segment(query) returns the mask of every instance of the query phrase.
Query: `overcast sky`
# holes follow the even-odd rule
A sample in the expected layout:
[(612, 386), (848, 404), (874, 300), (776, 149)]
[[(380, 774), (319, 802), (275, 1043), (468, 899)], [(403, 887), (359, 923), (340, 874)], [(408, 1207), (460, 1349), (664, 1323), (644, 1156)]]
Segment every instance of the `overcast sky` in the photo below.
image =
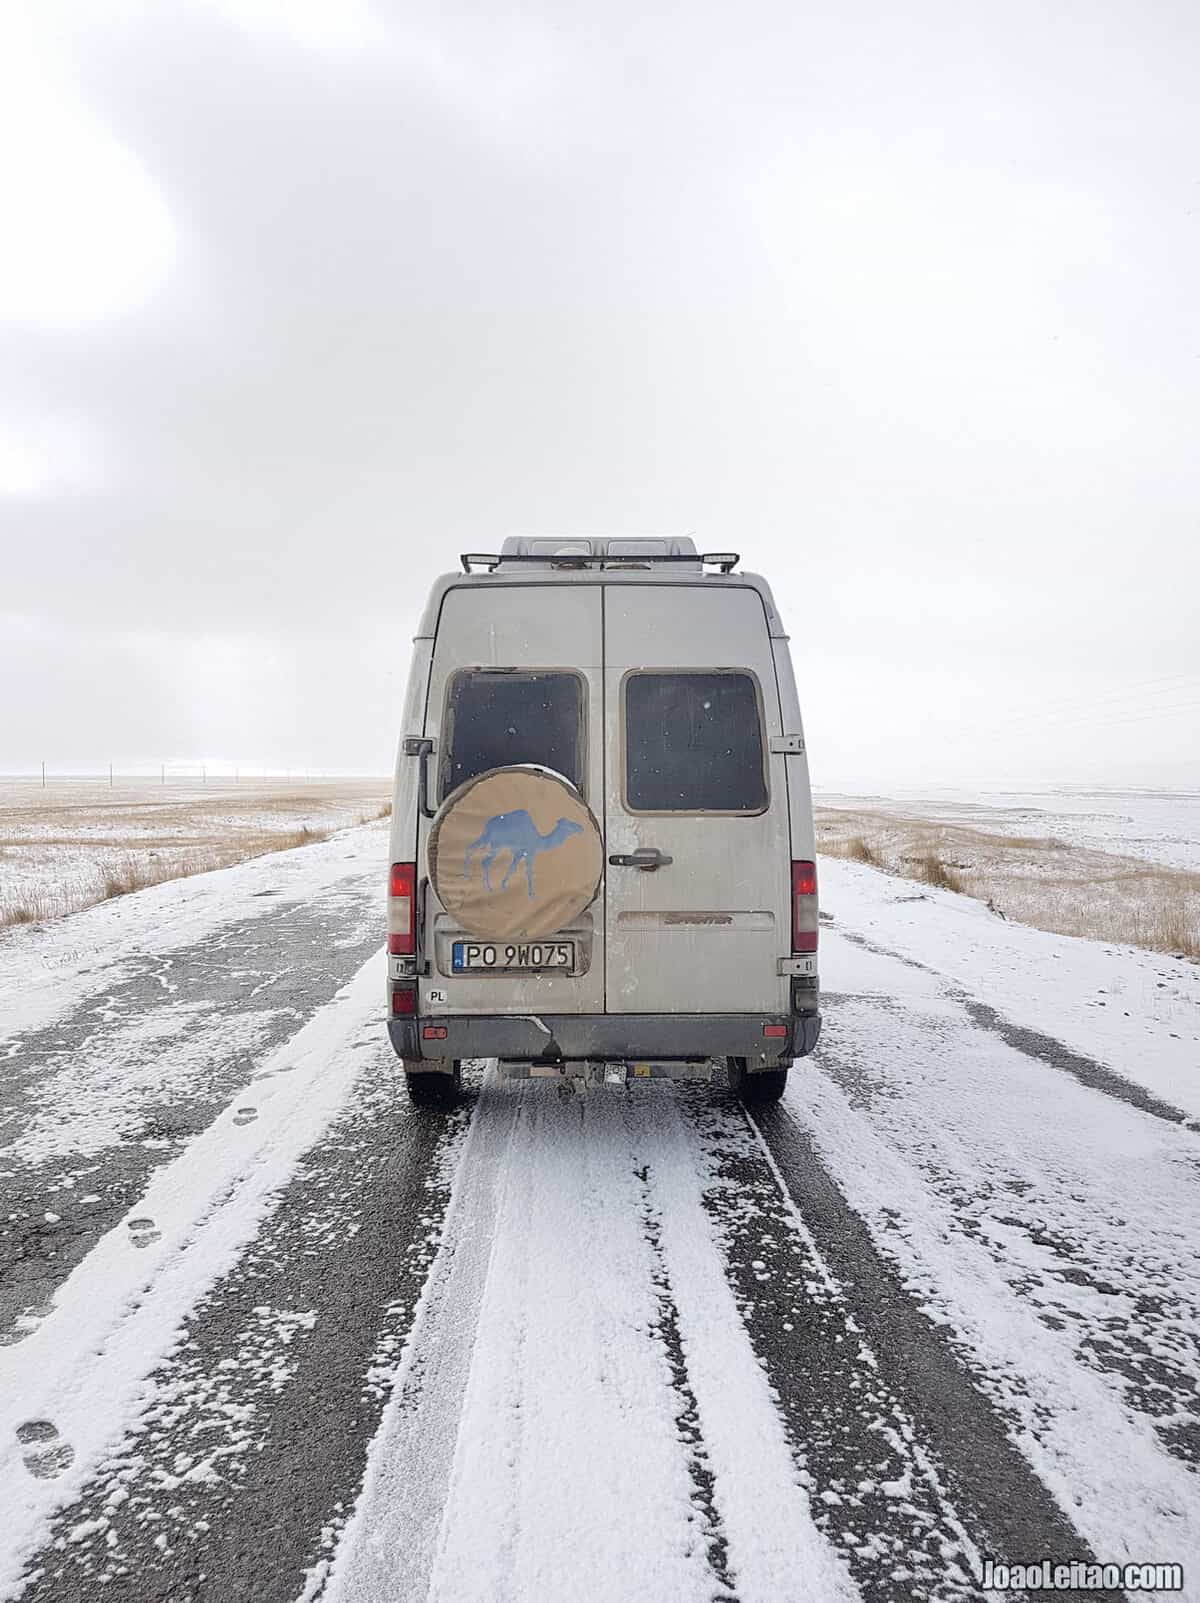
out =
[(1200, 293), (1200, 11), (1191, 0), (973, 0), (608, 4), (357, 0), (11, 0), (0, 12), (0, 768), (211, 759), (383, 771), (392, 761), (410, 640), (430, 578), (509, 533), (695, 532), (704, 549), (733, 548), (772, 580), (792, 636), (816, 782), (830, 787), (1031, 778), (1179, 783), (1200, 781)]

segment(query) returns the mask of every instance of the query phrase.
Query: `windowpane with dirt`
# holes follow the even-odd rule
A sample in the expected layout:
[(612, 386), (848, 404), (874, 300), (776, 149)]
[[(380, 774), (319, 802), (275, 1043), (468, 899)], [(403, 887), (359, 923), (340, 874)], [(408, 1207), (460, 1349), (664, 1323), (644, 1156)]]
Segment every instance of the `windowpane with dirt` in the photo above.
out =
[(626, 803), (631, 811), (759, 813), (768, 805), (761, 720), (755, 681), (748, 673), (637, 672), (625, 681)]
[(583, 682), (572, 673), (472, 669), (455, 674), (449, 688), (444, 728), (440, 794), (443, 798), (465, 781), (491, 769), (515, 764), (536, 763), (561, 774), (583, 792)]

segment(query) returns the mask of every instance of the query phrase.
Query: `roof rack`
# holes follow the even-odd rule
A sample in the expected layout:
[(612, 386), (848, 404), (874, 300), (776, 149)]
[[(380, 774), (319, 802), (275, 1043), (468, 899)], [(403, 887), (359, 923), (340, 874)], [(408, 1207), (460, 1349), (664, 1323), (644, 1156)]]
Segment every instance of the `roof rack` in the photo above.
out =
[(650, 568), (672, 563), (686, 563), (717, 567), (721, 573), (727, 574), (741, 561), (740, 554), (731, 552), (703, 554), (699, 556), (685, 554), (613, 553), (602, 554), (565, 553), (507, 554), (462, 553), (460, 557), (463, 571), (470, 574), (476, 565), (491, 572), (504, 563), (526, 563), (565, 569)]

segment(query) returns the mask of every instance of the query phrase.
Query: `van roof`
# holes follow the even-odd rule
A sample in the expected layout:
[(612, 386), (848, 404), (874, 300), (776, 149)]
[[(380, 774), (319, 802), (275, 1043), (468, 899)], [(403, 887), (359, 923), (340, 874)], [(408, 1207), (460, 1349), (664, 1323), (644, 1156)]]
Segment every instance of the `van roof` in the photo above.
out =
[[(647, 563), (687, 564), (699, 571), (703, 562), (716, 563), (716, 557), (701, 558), (691, 536), (657, 537), (614, 537), (592, 538), (512, 536), (504, 540), (498, 557), (463, 557), (464, 566), (471, 560), (500, 565), (515, 563), (551, 566), (571, 562), (604, 564), (610, 562), (632, 561)], [(739, 559), (735, 553), (721, 553), (720, 560), (732, 568)]]
[[(463, 554), (463, 572), (442, 575), (434, 581), (415, 639), (434, 638), (443, 598), (452, 589), (494, 589), (498, 587), (614, 584), (654, 585), (756, 590), (763, 602), (771, 637), (787, 639), (769, 584), (758, 574), (731, 571), (740, 558), (733, 552), (700, 555), (690, 537), (580, 539), (510, 536), (497, 554)], [(476, 565), (483, 565), (485, 571), (474, 571)], [(705, 563), (718, 571), (706, 571)]]

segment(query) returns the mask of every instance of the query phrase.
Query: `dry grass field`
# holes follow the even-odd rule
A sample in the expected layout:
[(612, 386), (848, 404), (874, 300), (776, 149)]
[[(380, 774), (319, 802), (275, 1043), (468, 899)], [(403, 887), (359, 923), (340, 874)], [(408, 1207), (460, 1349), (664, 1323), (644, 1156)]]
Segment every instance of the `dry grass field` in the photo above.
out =
[(1200, 958), (1200, 874), (1072, 844), (1057, 838), (994, 834), (966, 825), (870, 807), (816, 807), (818, 851), (983, 900), (996, 914), (1052, 932), (1127, 943), (1194, 959)]
[[(338, 829), (383, 818), (389, 812), (390, 782), (384, 779), (355, 780), (131, 783), (115, 785), (90, 780), (54, 781), (44, 789), (34, 780), (0, 780), (0, 927), (38, 922), (151, 885), (326, 838)], [(913, 811), (862, 803), (816, 808), (818, 851), (979, 899), (1000, 915), (1053, 932), (1123, 942), (1200, 960), (1200, 874), (1045, 836), (1002, 834)]]
[(165, 786), (147, 782), (54, 781), (44, 788), (35, 780), (0, 780), (0, 927), (40, 922), (137, 889), (323, 839), (340, 828), (385, 817), (390, 810), (390, 782), (382, 779), (332, 781), (168, 782)]

